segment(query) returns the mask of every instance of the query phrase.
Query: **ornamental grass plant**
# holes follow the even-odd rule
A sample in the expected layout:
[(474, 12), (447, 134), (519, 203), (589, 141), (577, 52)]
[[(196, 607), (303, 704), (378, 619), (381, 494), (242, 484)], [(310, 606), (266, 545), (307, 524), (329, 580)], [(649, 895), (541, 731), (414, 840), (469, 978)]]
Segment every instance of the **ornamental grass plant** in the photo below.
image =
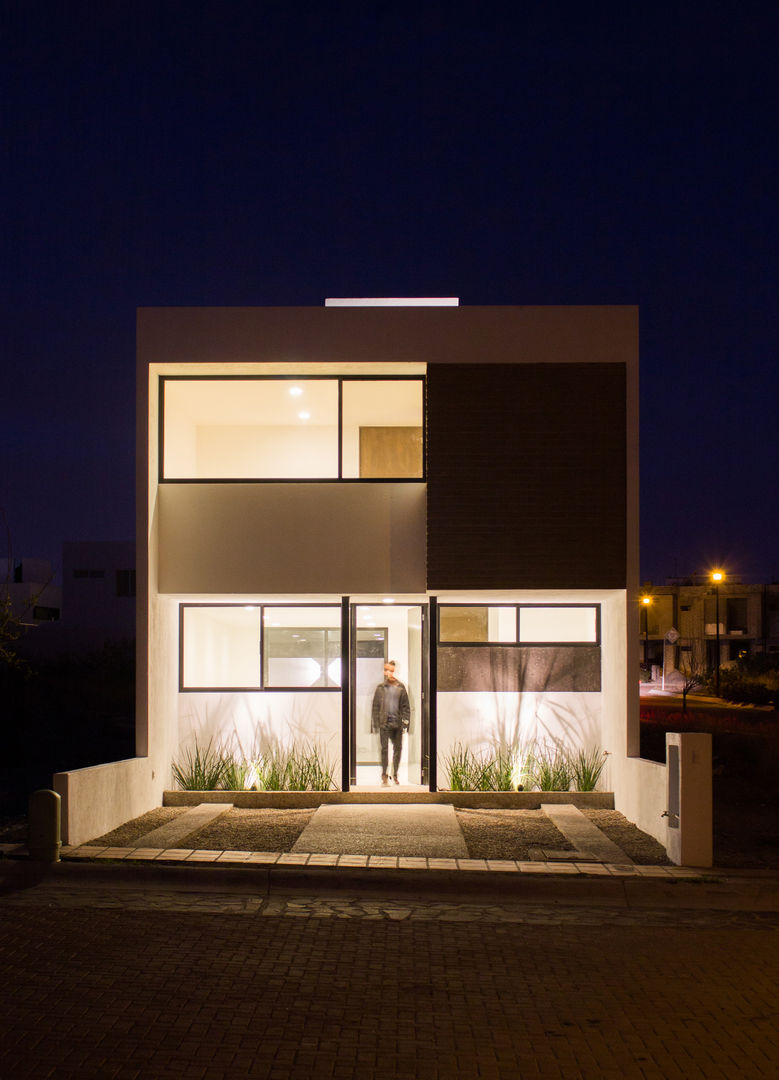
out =
[(443, 769), (450, 791), (509, 791), (516, 790), (569, 791), (572, 787), (578, 791), (596, 791), (606, 761), (607, 753), (597, 748), (571, 750), (560, 741), (502, 748), (494, 753), (485, 750), (477, 751), (458, 741), (442, 759)]
[(215, 790), (223, 788), (229, 760), (223, 752), (213, 748), (210, 739), (205, 748), (201, 748), (196, 741), (194, 751), (187, 749), (181, 760), (173, 763), (172, 768), (175, 782), (184, 790)]
[(185, 750), (181, 759), (173, 763), (172, 769), (175, 782), (183, 790), (209, 791), (218, 790), (239, 791), (249, 789), (267, 791), (325, 791), (334, 788), (335, 764), (325, 756), (324, 751), (315, 744), (294, 745), (284, 748), (278, 747), (252, 760), (237, 759), (231, 752), (213, 747), (211, 740), (204, 749), (196, 741), (194, 750)]

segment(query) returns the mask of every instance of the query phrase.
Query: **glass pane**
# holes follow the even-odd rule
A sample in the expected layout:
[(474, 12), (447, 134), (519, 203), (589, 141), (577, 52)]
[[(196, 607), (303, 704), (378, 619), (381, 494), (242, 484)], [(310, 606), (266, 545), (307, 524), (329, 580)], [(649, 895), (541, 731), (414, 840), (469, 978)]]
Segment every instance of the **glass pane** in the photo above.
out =
[(512, 643), (516, 642), (516, 607), (458, 606), (442, 606), (439, 610), (440, 642), (503, 642)]
[(185, 607), (183, 611), (182, 643), (183, 687), (189, 689), (222, 688), (260, 688), (260, 612), (258, 607)]
[[(377, 686), (384, 681), (384, 657), (396, 661), (395, 677), (405, 685), (409, 697), (410, 728), (403, 738), (398, 775), (400, 784), (421, 784), (423, 733), (422, 681), (422, 620), (420, 606), (390, 605), (359, 605), (356, 610), (356, 641), (355, 680), (353, 685), (356, 785), (373, 787), (381, 784), (381, 740), (372, 723), (372, 703)], [(392, 761), (392, 741), (388, 748), (388, 766)]]
[(343, 382), (343, 476), (349, 478), (398, 478), (421, 477), (423, 473), (423, 385), (421, 380), (378, 380), (354, 381), (348, 380)]
[(521, 643), (588, 643), (597, 641), (597, 608), (593, 607), (520, 607), (519, 616), (519, 639)]
[(264, 687), (336, 687), (340, 685), (340, 609), (336, 607), (291, 607), (287, 608), (276, 607), (264, 609)]
[(237, 479), (338, 478), (338, 385), (336, 380), (227, 380), (167, 379), (164, 385), (164, 425), (163, 474), (166, 479)]

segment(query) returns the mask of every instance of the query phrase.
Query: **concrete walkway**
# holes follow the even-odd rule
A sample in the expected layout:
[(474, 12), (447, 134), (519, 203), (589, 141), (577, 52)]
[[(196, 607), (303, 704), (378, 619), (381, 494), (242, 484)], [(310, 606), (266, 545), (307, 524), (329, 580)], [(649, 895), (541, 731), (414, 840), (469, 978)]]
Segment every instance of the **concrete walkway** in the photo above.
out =
[(468, 851), (453, 806), (429, 804), (348, 804), (320, 806), (292, 848), (293, 852), (390, 856), (419, 856), (468, 859)]
[(575, 848), (577, 854), (605, 863), (630, 864), (633, 862), (620, 847), (611, 840), (573, 805), (554, 805), (542, 804), (542, 809), (548, 818)]

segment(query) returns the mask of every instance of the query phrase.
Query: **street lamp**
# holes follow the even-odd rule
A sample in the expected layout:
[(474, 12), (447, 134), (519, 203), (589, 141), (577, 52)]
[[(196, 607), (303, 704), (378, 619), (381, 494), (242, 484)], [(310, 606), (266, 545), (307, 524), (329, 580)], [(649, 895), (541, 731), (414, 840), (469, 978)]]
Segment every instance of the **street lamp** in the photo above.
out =
[(644, 629), (645, 633), (644, 648), (644, 666), (648, 668), (648, 617), (649, 607), (653, 601), (653, 596), (646, 595), (641, 598), (641, 603), (643, 607), (645, 624)]
[(725, 573), (720, 570), (715, 570), (711, 572), (711, 580), (713, 581), (715, 589), (715, 633), (716, 643), (715, 648), (716, 652), (715, 663), (715, 693), (718, 698), (720, 694), (720, 631), (719, 608), (719, 584), (725, 580)]

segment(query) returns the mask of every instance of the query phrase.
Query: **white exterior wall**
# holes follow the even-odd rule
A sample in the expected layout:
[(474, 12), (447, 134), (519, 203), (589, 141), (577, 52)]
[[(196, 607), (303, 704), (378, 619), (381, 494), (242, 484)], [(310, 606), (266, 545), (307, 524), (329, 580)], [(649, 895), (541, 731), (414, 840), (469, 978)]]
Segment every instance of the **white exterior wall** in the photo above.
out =
[(250, 760), (264, 753), (278, 749), (316, 747), (326, 761), (334, 766), (333, 779), (338, 785), (341, 774), (341, 694), (334, 692), (298, 692), (182, 693), (178, 695), (177, 748), (173, 756), (176, 760), (188, 751), (194, 752), (196, 743), (202, 750), (210, 741), (213, 747), (231, 752), (239, 760)]

